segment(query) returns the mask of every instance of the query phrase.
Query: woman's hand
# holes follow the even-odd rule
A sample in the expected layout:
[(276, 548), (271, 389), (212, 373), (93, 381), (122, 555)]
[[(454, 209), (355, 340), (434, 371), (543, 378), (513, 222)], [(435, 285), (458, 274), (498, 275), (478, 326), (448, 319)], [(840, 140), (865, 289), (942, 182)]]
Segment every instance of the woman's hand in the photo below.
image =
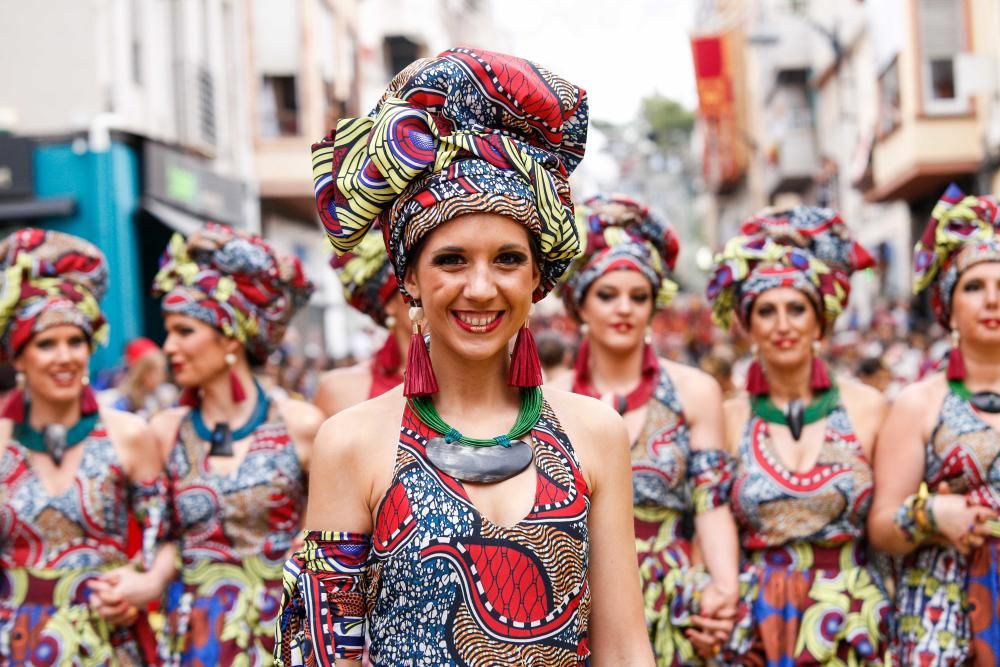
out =
[(709, 659), (718, 655), (722, 647), (728, 640), (735, 624), (738, 595), (736, 591), (725, 590), (711, 581), (702, 591), (700, 601), (700, 614), (691, 616), (693, 627), (686, 630), (685, 634), (692, 643), (697, 653), (704, 659)]
[(162, 595), (164, 584), (155, 574), (148, 572), (139, 572), (130, 564), (110, 571), (90, 583), (92, 593), (91, 604), (102, 617), (115, 624), (131, 624), (138, 615), (139, 610), (147, 608), (150, 603)]
[(951, 494), (947, 495), (935, 494), (930, 501), (930, 510), (933, 514), (939, 535), (963, 555), (984, 544), (984, 536), (989, 532), (983, 522), (997, 518), (997, 514), (990, 508), (979, 506), (970, 506), (964, 496)]
[(138, 608), (113, 589), (114, 585), (105, 579), (108, 575), (101, 578), (93, 580), (89, 583), (90, 596), (88, 600), (90, 605), (98, 615), (113, 625), (131, 625), (138, 616)]

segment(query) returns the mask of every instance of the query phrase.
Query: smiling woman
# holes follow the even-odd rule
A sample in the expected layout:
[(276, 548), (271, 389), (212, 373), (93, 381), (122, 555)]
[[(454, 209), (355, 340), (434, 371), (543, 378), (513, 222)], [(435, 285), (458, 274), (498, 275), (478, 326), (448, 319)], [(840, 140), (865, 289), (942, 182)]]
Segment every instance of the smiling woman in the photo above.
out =
[[(107, 326), (98, 303), (107, 285), (107, 267), (103, 254), (89, 242), (61, 233), (25, 228), (0, 242), (0, 290), (6, 297), (0, 307), (0, 361), (12, 361), (18, 372), (19, 388), (6, 405), (0, 424), (0, 517), (0, 642), (5, 660), (18, 664), (144, 665), (156, 662), (155, 647), (140, 641), (152, 635), (143, 609), (163, 591), (173, 572), (173, 547), (160, 548), (166, 499), (161, 463), (149, 429), (139, 417), (98, 406), (88, 382), (88, 365), (93, 345), (105, 338)], [(127, 562), (126, 535), (130, 512), (143, 520), (145, 573)]]
[(548, 665), (651, 665), (651, 655), (644, 639), (629, 506), (627, 445), (623, 425), (614, 412), (589, 398), (541, 388), (541, 372), (527, 320), (532, 304), (551, 289), (580, 248), (567, 179), (583, 155), (587, 121), (586, 93), (542, 68), (519, 58), (469, 49), (455, 49), (412, 64), (395, 79), (370, 117), (344, 120), (313, 151), (319, 211), (335, 249), (348, 252), (377, 218), (414, 325), (403, 387), (335, 415), (320, 430), (312, 473), (328, 482), (310, 488), (305, 549), (287, 564), (278, 658), (283, 665), (360, 661), (367, 627), (373, 665), (543, 664)]

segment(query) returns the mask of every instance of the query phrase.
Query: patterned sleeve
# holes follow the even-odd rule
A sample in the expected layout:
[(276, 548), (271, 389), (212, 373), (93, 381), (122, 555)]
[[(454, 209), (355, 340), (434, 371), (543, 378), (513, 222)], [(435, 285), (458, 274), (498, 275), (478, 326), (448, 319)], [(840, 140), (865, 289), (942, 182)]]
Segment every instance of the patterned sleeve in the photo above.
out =
[(366, 575), (371, 536), (356, 533), (307, 531), (303, 548), (287, 561), (284, 568), (281, 611), (276, 633), (274, 656), (277, 667), (309, 666), (332, 667), (336, 660), (361, 660), (364, 646), (364, 626), (366, 606)]
[(729, 503), (735, 468), (735, 462), (728, 453), (720, 449), (692, 450), (688, 465), (688, 482), (691, 488), (692, 503), (696, 513), (706, 512)]
[(169, 486), (167, 476), (162, 474), (155, 478), (143, 481), (133, 481), (130, 486), (131, 508), (139, 523), (142, 537), (140, 553), (143, 565), (147, 569), (151, 567), (159, 546), (171, 539), (171, 523), (169, 519)]

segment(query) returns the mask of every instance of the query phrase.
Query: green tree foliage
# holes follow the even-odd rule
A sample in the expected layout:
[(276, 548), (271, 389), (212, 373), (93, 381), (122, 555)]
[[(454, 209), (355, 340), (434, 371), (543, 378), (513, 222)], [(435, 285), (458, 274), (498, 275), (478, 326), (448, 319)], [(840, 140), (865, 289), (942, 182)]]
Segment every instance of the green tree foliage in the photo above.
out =
[(649, 128), (649, 138), (653, 141), (663, 150), (668, 152), (684, 148), (688, 143), (695, 119), (694, 114), (673, 100), (657, 95), (643, 99), (641, 105), (642, 116)]

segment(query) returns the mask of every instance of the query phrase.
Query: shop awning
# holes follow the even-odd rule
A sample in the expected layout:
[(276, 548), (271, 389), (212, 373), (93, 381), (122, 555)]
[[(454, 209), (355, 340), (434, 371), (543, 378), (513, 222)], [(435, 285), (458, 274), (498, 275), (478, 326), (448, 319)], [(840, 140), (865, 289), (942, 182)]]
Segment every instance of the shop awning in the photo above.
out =
[(156, 200), (151, 197), (145, 196), (142, 203), (144, 209), (150, 214), (167, 226), (187, 236), (202, 228), (203, 220), (198, 217), (174, 207)]
[(72, 197), (54, 197), (38, 199), (24, 199), (13, 201), (6, 201), (0, 200), (0, 221), (11, 220), (22, 220), (52, 217), (64, 217), (73, 215), (76, 211), (76, 199)]

